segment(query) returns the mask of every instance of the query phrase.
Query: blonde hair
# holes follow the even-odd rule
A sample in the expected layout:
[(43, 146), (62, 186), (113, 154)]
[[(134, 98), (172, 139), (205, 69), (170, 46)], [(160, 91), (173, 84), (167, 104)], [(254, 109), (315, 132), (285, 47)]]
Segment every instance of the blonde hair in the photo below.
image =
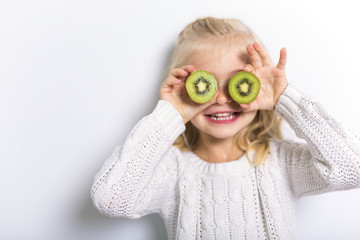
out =
[[(238, 51), (240, 55), (246, 63), (250, 63), (249, 57), (246, 48), (247, 45), (255, 41), (263, 45), (256, 35), (244, 24), (238, 19), (229, 19), (209, 17), (200, 18), (189, 24), (185, 28), (178, 36), (178, 39), (173, 52), (169, 66), (169, 70), (187, 65), (191, 59), (199, 55), (203, 50), (214, 49), (214, 45), (219, 44), (237, 44), (233, 51)], [(282, 139), (282, 135), (280, 129), (281, 119), (276, 116), (273, 110), (259, 110), (254, 119), (248, 126), (238, 132), (235, 137), (238, 146), (246, 155), (248, 159), (254, 166), (258, 166), (264, 163), (270, 151), (269, 143), (271, 139)], [(175, 141), (174, 145), (183, 151), (191, 151), (195, 149), (199, 137), (197, 128), (189, 121), (186, 125), (186, 131)], [(249, 150), (255, 150), (254, 158), (251, 162), (249, 155)]]

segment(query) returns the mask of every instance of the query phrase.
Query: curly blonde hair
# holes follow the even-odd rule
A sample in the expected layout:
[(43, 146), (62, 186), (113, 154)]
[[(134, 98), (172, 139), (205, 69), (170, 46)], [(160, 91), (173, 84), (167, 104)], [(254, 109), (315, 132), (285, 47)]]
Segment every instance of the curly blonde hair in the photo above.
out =
[[(223, 18), (206, 17), (198, 19), (187, 25), (179, 35), (171, 59), (168, 70), (181, 67), (185, 65), (189, 64), (190, 59), (207, 49), (212, 49), (215, 44), (232, 44), (236, 43), (236, 49), (233, 51), (238, 51), (240, 55), (246, 63), (250, 63), (249, 57), (246, 48), (247, 45), (255, 41), (263, 45), (256, 35), (244, 24), (240, 20), (231, 18)], [(269, 143), (271, 139), (283, 139), (280, 128), (281, 119), (275, 115), (273, 110), (259, 110), (254, 119), (248, 126), (241, 130), (236, 135), (236, 141), (238, 146), (246, 155), (251, 164), (258, 166), (264, 163), (270, 151)], [(194, 150), (197, 144), (199, 135), (196, 127), (190, 122), (188, 122), (184, 133), (175, 141), (174, 145), (183, 151), (190, 151)], [(250, 161), (249, 154), (249, 150), (255, 150), (254, 159)]]

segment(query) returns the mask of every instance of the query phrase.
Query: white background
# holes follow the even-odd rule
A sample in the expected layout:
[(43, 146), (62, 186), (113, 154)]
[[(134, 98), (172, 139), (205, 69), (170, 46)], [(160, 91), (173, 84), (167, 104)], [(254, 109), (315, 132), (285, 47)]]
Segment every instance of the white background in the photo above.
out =
[[(0, 216), (0, 239), (103, 239), (129, 239), (133, 240), (164, 239), (164, 227), (158, 215), (147, 216), (139, 220), (113, 219), (100, 215), (90, 202), (90, 189), (93, 177), (116, 145), (123, 142), (135, 123), (153, 110), (157, 102), (159, 87), (166, 74), (167, 62), (177, 35), (189, 22), (203, 16), (236, 17), (248, 24), (265, 44), (274, 61), (277, 61), (280, 48), (287, 47), (288, 53), (287, 75), (290, 82), (294, 82), (310, 95), (318, 99), (340, 120), (359, 133), (360, 39), (359, 27), (360, 17), (356, 1), (321, 1), (309, 0), (295, 1), (283, 0), (261, 1), (226, 0), (220, 1), (169, 1), (165, 0), (147, 1), (73, 1), (66, 0), (40, 1), (0, 0)], [(360, 189), (303, 198), (298, 205), (297, 226), (299, 239), (360, 239)]]

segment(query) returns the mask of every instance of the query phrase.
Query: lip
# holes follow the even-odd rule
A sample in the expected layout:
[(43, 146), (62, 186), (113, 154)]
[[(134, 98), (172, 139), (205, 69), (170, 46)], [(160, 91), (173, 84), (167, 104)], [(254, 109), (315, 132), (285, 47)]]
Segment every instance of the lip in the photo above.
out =
[[(215, 112), (210, 114), (206, 114), (205, 117), (209, 122), (217, 124), (230, 124), (234, 122), (239, 118), (240, 114), (240, 112), (231, 111), (222, 111), (220, 112)], [(209, 115), (217, 114), (222, 113), (233, 113), (235, 112), (235, 117), (231, 119), (225, 120), (215, 120), (211, 118), (210, 117)]]

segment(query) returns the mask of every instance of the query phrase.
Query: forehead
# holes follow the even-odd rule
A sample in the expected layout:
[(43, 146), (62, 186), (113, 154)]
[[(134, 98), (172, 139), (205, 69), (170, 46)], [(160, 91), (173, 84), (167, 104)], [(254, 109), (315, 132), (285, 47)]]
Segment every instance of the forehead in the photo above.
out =
[(207, 71), (211, 73), (217, 77), (220, 77), (224, 75), (228, 75), (229, 73), (233, 73), (243, 68), (246, 62), (240, 48), (235, 47), (237, 46), (222, 44), (217, 44), (212, 47), (207, 48), (197, 52), (197, 54), (192, 56), (190, 63), (195, 66), (197, 70), (203, 70)]

